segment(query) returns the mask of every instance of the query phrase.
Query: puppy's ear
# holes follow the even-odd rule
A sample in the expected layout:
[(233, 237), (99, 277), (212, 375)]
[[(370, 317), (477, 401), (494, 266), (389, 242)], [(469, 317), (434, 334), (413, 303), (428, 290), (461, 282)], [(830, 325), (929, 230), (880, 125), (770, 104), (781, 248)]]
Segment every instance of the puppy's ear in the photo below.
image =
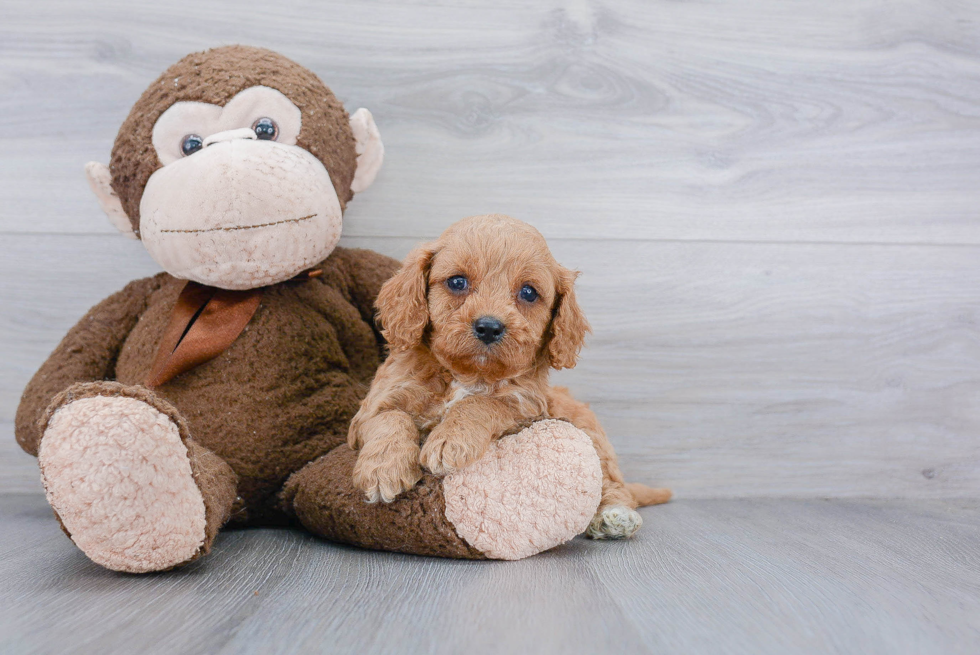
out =
[(414, 250), (408, 255), (399, 271), (382, 286), (376, 301), (382, 332), (392, 351), (411, 349), (421, 343), (424, 331), (429, 321), (427, 294), (428, 288), (428, 273), (435, 251), (432, 244), (426, 244)]
[(551, 366), (556, 369), (571, 368), (575, 366), (579, 352), (584, 344), (585, 337), (591, 330), (588, 322), (576, 299), (574, 288), (574, 281), (579, 273), (560, 266), (554, 309), (547, 351)]

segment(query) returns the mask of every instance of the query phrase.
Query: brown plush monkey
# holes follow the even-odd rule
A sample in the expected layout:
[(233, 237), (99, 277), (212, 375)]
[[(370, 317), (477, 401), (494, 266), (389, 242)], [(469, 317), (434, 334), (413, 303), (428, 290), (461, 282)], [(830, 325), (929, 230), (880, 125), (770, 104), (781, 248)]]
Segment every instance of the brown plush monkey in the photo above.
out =
[(28, 384), (16, 415), (16, 438), (25, 451), (38, 455), (47, 497), (67, 534), (95, 562), (115, 570), (138, 572), (166, 570), (205, 555), (223, 524), (280, 524), (295, 520), (327, 538), (363, 546), (454, 557), (522, 557), (550, 547), (584, 531), (598, 503), (599, 465), (587, 437), (562, 422), (538, 422), (471, 469), (445, 479), (429, 476), (395, 503), (369, 505), (350, 482), (354, 454), (345, 443), (349, 424), (385, 351), (373, 319), (375, 295), (399, 263), (374, 252), (337, 248), (345, 204), (374, 180), (384, 152), (371, 114), (362, 108), (351, 116), (313, 73), (274, 52), (232, 45), (187, 56), (169, 69), (143, 93), (119, 131), (109, 167), (93, 163), (85, 167), (92, 187), (112, 222), (127, 235), (140, 240), (166, 273), (136, 281), (97, 305), (72, 329)]

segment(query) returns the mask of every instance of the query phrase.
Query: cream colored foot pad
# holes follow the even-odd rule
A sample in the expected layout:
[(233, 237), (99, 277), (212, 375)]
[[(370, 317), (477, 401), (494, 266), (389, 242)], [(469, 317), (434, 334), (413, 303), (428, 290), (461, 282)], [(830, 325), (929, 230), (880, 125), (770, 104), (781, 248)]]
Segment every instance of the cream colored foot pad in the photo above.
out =
[(96, 563), (116, 571), (141, 572), (165, 570), (193, 558), (205, 539), (205, 508), (201, 494), (192, 477), (190, 462), (177, 427), (167, 416), (140, 400), (123, 397), (93, 397), (77, 400), (58, 410), (51, 418), (40, 445), (39, 461), (47, 498), (80, 549)]
[(447, 518), (452, 522), (459, 536), (491, 558), (513, 560), (536, 554), (565, 542), (586, 530), (600, 502), (602, 481), (600, 462), (590, 438), (571, 424), (555, 420), (542, 420), (518, 433), (495, 442), (480, 460), (445, 479), (444, 486)]

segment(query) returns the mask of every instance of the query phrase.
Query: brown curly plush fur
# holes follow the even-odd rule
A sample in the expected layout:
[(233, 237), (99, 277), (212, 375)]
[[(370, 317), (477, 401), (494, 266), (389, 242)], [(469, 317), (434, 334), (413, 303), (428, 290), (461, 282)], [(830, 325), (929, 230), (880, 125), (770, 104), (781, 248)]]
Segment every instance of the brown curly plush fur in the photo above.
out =
[[(397, 270), (399, 262), (370, 251), (338, 248), (316, 267), (318, 277), (301, 277), (262, 288), (260, 303), (243, 330), (221, 354), (150, 389), (143, 387), (185, 282), (165, 273), (133, 282), (92, 308), (68, 333), (26, 387), (16, 414), (15, 435), (23, 450), (36, 456), (49, 418), (72, 402), (94, 396), (133, 399), (154, 408), (175, 423), (205, 509), (204, 538), (196, 557), (206, 553), (220, 527), (227, 522), (256, 525), (282, 524), (296, 520), (324, 537), (363, 546), (454, 557), (483, 557), (458, 536), (445, 515), (442, 481), (430, 476), (412, 499), (385, 512), (368, 506), (350, 482), (354, 456), (345, 443), (349, 424), (384, 354), (384, 341), (374, 322), (374, 303), (381, 285)], [(120, 130), (112, 153), (112, 184), (135, 229), (139, 226), (139, 203), (147, 180), (161, 165), (150, 140), (155, 121), (175, 101), (199, 101), (222, 105), (244, 89), (260, 84), (283, 92), (302, 111), (302, 128), (296, 142), (324, 163), (342, 205), (352, 197), (351, 184), (356, 168), (355, 142), (345, 109), (313, 73), (275, 53), (257, 48), (231, 46), (189, 55), (162, 74), (138, 100)], [(85, 453), (108, 467), (99, 453)]]
[[(181, 324), (182, 312), (174, 312), (186, 283), (166, 273), (135, 281), (91, 309), (68, 333), (26, 387), (16, 417), (16, 438), (25, 451), (41, 456), (41, 468), (51, 504), (74, 532), (73, 540), (94, 560), (117, 570), (146, 572), (178, 566), (206, 553), (224, 522), (267, 526), (295, 521), (326, 538), (366, 547), (452, 557), (482, 558), (487, 555), (462, 538), (447, 516), (454, 500), (466, 507), (466, 494), (446, 497), (443, 481), (430, 474), (395, 503), (368, 505), (352, 481), (355, 454), (346, 445), (349, 424), (385, 354), (385, 342), (374, 321), (374, 303), (383, 284), (398, 268), (397, 261), (369, 251), (338, 248), (316, 267), (320, 276), (303, 275), (263, 287), (241, 332), (189, 368), (178, 367), (173, 377), (148, 375), (159, 352), (165, 359), (177, 352), (161, 346), (165, 334), (189, 335), (211, 320), (226, 328), (228, 317), (209, 300), (186, 317), (194, 324)], [(221, 105), (245, 89), (261, 84), (282, 92), (301, 110), (302, 126), (296, 142), (324, 163), (342, 205), (349, 199), (357, 162), (354, 139), (347, 112), (314, 74), (273, 52), (232, 45), (188, 56), (166, 71), (137, 102), (118, 135), (112, 154), (111, 183), (134, 227), (138, 231), (140, 201), (147, 181), (161, 165), (151, 141), (154, 122), (176, 101), (198, 101)], [(570, 274), (561, 271), (544, 286), (563, 298), (536, 317), (527, 344), (547, 340), (545, 359), (555, 366), (572, 366), (586, 326), (574, 303)], [(597, 462), (571, 449), (555, 470), (591, 473), (598, 496)], [(591, 514), (595, 502), (583, 491), (575, 516)], [(559, 511), (555, 539), (573, 537)], [(466, 521), (480, 529), (483, 516), (474, 510)], [(105, 516), (134, 528), (120, 540), (120, 528)], [(576, 405), (566, 412), (574, 421), (585, 410)], [(553, 488), (545, 484), (541, 493), (547, 500)], [(179, 550), (169, 544), (177, 535), (182, 541)], [(396, 349), (401, 336), (389, 330)], [(531, 534), (516, 525), (514, 535)], [(416, 328), (405, 321), (406, 335)], [(525, 525), (538, 525), (531, 515)]]
[[(233, 518), (252, 523), (282, 523), (286, 518), (280, 510), (277, 495), (290, 474), (345, 442), (348, 425), (383, 355), (381, 338), (373, 328), (372, 303), (381, 284), (396, 268), (398, 262), (372, 252), (339, 248), (320, 266), (324, 272), (319, 278), (269, 287), (247, 328), (223, 354), (142, 395), (161, 400), (179, 412), (178, 425), (185, 426), (192, 440), (222, 458), (234, 471), (244, 510)], [(143, 384), (183, 282), (163, 273), (133, 283), (96, 306), (72, 329), (26, 387), (17, 415), (16, 436), (23, 448), (34, 455), (43, 432), (39, 419), (72, 399), (62, 392), (74, 383), (110, 380), (132, 387)]]

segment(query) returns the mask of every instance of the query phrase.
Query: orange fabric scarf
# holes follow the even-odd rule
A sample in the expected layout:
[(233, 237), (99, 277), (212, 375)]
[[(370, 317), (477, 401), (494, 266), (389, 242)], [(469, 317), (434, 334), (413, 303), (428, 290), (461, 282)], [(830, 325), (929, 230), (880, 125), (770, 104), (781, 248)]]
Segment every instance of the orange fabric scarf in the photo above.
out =
[(265, 288), (237, 291), (219, 289), (191, 281), (186, 283), (179, 295), (149, 374), (144, 383), (149, 388), (158, 387), (177, 376), (216, 357), (226, 350), (242, 332), (258, 308)]
[[(266, 287), (237, 291), (222, 289), (188, 281), (180, 292), (150, 371), (143, 384), (149, 388), (159, 387), (175, 377), (220, 355), (237, 339), (257, 310)], [(287, 282), (304, 282), (322, 275), (322, 269), (312, 268), (302, 272)]]

